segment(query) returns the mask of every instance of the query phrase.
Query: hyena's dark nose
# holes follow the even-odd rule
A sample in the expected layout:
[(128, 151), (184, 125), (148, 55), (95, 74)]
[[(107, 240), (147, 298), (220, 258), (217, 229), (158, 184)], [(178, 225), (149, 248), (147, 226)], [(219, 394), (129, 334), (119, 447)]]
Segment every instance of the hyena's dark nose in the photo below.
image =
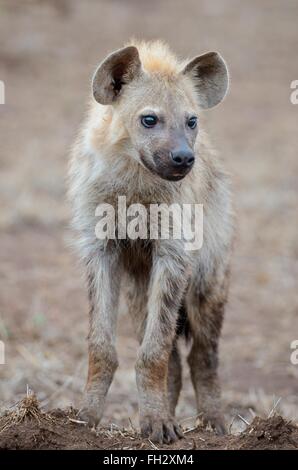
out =
[(173, 165), (178, 168), (187, 168), (191, 167), (194, 163), (195, 159), (193, 152), (190, 150), (176, 150), (178, 151), (173, 151), (170, 153), (172, 162)]

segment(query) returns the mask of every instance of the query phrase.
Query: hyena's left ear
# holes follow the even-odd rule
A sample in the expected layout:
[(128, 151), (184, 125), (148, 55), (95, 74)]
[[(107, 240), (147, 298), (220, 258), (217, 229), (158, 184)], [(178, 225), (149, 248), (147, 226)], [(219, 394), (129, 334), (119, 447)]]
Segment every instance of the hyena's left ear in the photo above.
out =
[(122, 91), (123, 87), (139, 74), (141, 69), (141, 64), (137, 48), (133, 46), (128, 46), (109, 55), (98, 67), (93, 77), (92, 84), (93, 95), (96, 101), (105, 105), (110, 104), (115, 101)]
[(183, 74), (189, 75), (193, 80), (197, 90), (200, 106), (205, 109), (213, 107), (222, 101), (227, 92), (229, 84), (229, 80), (227, 67), (222, 57), (216, 52), (208, 52), (191, 60), (186, 66), (183, 71)]

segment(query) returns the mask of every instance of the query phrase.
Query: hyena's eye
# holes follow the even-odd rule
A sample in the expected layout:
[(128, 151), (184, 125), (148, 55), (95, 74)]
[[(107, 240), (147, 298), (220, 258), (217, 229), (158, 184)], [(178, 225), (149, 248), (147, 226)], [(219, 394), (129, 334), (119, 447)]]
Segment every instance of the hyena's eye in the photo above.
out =
[(147, 128), (151, 128), (155, 126), (156, 125), (158, 120), (156, 116), (152, 115), (141, 116), (141, 122), (143, 126)]
[(192, 129), (196, 128), (197, 124), (197, 117), (195, 116), (193, 116), (189, 118), (187, 122), (188, 127)]

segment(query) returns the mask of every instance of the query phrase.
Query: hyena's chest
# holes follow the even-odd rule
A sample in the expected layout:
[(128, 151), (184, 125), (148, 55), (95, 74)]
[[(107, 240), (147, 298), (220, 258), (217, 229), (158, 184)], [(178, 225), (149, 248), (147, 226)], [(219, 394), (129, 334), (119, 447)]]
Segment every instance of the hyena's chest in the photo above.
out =
[(145, 279), (149, 277), (151, 270), (152, 266), (153, 248), (153, 243), (150, 239), (142, 240), (141, 239), (133, 240), (127, 238), (122, 240), (118, 240), (117, 244), (120, 251), (120, 256), (121, 262), (125, 271), (131, 276), (137, 279)]
[(97, 205), (95, 212), (97, 238), (111, 238), (121, 242), (126, 239), (132, 243), (123, 244), (129, 247), (138, 254), (144, 252), (147, 259), (148, 246), (151, 246), (150, 241), (174, 239), (183, 239), (185, 234), (184, 226), (186, 227), (191, 226), (187, 219), (192, 220), (192, 213), (186, 205), (175, 202), (137, 202), (129, 199), (125, 196), (117, 196), (117, 198), (105, 198), (104, 202)]

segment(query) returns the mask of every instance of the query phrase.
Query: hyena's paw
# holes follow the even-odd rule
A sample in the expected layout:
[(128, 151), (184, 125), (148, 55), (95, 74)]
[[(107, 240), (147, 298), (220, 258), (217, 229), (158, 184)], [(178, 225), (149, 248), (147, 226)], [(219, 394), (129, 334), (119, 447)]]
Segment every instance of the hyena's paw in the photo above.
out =
[(179, 426), (173, 418), (167, 418), (152, 416), (145, 416), (140, 419), (141, 435), (145, 438), (149, 438), (153, 442), (161, 444), (169, 444), (175, 442), (179, 439), (183, 438), (183, 434)]
[(99, 423), (102, 417), (104, 408), (104, 400), (100, 400), (98, 396), (87, 392), (83, 399), (81, 407), (79, 411), (79, 419), (86, 422), (90, 427), (96, 427)]
[(197, 424), (201, 424), (206, 427), (211, 427), (213, 431), (215, 431), (217, 435), (223, 435), (227, 434), (227, 431), (225, 423), (223, 416), (219, 413), (215, 414), (207, 413), (203, 413), (205, 414), (200, 415), (197, 421)]

